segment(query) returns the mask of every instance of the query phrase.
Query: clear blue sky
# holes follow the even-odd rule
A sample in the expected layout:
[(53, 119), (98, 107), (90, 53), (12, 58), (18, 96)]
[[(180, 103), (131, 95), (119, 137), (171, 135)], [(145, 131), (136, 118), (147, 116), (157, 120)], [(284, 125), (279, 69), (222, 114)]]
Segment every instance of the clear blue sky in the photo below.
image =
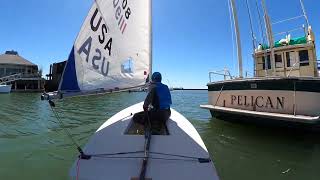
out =
[[(221, 69), (227, 66), (233, 73), (237, 75), (236, 60), (233, 56), (230, 24), (227, 0), (153, 0), (153, 66), (154, 70), (162, 72), (164, 78), (164, 82), (172, 86), (182, 86), (186, 88), (205, 88), (208, 81), (208, 71)], [(38, 0), (1, 0), (0, 5), (0, 54), (12, 49), (18, 51), (20, 55), (38, 65), (47, 73), (51, 63), (67, 59), (73, 43), (93, 0), (54, 0), (50, 1)], [(251, 72), (253, 68), (251, 39), (249, 21), (245, 4), (245, 0), (236, 0), (239, 17), (243, 50), (244, 68)], [(298, 0), (266, 0), (271, 20), (275, 21), (296, 16), (302, 14)], [(309, 19), (315, 33), (316, 37), (320, 38), (320, 2), (313, 0), (304, 0), (305, 5)], [(299, 27), (303, 20), (274, 26), (274, 31), (278, 32)], [(249, 0), (256, 30), (258, 24), (255, 6), (255, 0)], [(256, 31), (256, 36), (260, 38), (260, 33)], [(275, 37), (278, 39), (283, 37)]]

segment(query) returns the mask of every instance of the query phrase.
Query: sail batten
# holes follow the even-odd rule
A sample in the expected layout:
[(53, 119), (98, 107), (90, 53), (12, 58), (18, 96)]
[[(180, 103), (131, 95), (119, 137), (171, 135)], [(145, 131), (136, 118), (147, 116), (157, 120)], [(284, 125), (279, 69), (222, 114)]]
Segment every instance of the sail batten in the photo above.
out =
[(149, 16), (150, 0), (129, 1), (125, 0), (95, 0), (85, 20), (77, 37), (68, 59), (59, 87), (59, 91), (64, 92), (94, 92), (98, 90), (126, 89), (133, 87), (138, 87), (144, 85), (148, 76), (150, 69), (151, 37)]

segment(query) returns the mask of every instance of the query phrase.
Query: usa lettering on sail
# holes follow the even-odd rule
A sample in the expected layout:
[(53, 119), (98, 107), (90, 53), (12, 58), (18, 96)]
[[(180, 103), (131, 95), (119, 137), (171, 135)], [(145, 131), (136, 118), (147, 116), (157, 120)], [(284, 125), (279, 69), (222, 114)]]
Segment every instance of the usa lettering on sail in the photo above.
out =
[[(82, 53), (86, 55), (85, 61), (89, 64), (89, 57), (92, 57), (91, 62), (93, 69), (98, 70), (103, 76), (107, 76), (109, 71), (109, 65), (110, 63), (104, 55), (101, 49), (97, 48), (91, 52), (92, 40), (93, 40), (90, 35), (86, 40), (81, 46), (78, 51), (78, 54), (81, 55)], [(97, 34), (99, 42), (104, 48), (103, 49), (108, 52), (109, 58), (112, 54), (112, 38), (109, 34), (107, 25), (103, 21), (103, 19), (99, 12), (99, 8), (96, 8), (90, 20), (90, 27), (94, 34)], [(115, 19), (117, 20), (119, 28), (122, 34), (125, 32), (127, 26), (127, 22), (129, 19), (131, 14), (131, 10), (128, 4), (128, 0), (122, 0), (122, 2), (119, 0), (113, 0), (113, 6), (115, 10)], [(95, 53), (93, 58), (90, 53)]]
[[(106, 24), (101, 22), (103, 19), (101, 15), (98, 18), (98, 13), (99, 11), (97, 7), (91, 18), (90, 23), (91, 30), (96, 34), (98, 35), (98, 39), (100, 44), (104, 46), (104, 50), (108, 51), (109, 58), (111, 56), (112, 44), (112, 37), (108, 35), (108, 29)], [(103, 54), (99, 48), (97, 48), (93, 51), (95, 51), (95, 55), (93, 57), (91, 61), (92, 65), (93, 68), (100, 71), (103, 76), (107, 76), (108, 75), (109, 67), (109, 62)], [(89, 62), (89, 57), (91, 52), (92, 38), (93, 37), (89, 36), (79, 49), (78, 52), (81, 55), (83, 52), (86, 56), (86, 62)]]

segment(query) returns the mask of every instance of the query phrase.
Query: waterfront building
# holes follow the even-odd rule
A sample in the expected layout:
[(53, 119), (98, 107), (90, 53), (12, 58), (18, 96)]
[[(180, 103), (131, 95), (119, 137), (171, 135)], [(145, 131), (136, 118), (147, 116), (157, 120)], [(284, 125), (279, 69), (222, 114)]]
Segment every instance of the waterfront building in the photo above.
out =
[(58, 89), (59, 83), (61, 79), (65, 66), (65, 65), (67, 61), (65, 59), (65, 61), (54, 63), (50, 65), (50, 69), (49, 74), (46, 75), (47, 78), (45, 82), (45, 91), (48, 92), (57, 91)]
[(12, 90), (13, 92), (22, 91), (42, 91), (43, 89), (44, 80), (41, 76), (42, 72), (39, 70), (37, 65), (31, 62), (19, 55), (17, 51), (11, 50), (13, 51), (6, 51), (5, 54), (0, 55), (0, 83), (3, 84), (12, 84)]

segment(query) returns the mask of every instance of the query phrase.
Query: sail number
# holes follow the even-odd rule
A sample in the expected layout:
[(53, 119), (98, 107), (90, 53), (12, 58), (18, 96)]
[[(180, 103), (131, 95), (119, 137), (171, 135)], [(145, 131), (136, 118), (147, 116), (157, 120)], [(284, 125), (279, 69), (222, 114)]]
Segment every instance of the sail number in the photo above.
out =
[(128, 8), (128, 4), (127, 0), (123, 0), (121, 5), (120, 3), (119, 5), (120, 0), (113, 0), (113, 4), (115, 9), (116, 7), (116, 11), (115, 16), (117, 20), (119, 19), (122, 13), (122, 9), (123, 10), (125, 11), (124, 15), (125, 14), (126, 19), (130, 19), (129, 18), (131, 14), (131, 10), (129, 6)]
[(122, 0), (122, 4), (120, 0), (113, 0), (113, 6), (115, 10), (115, 18), (118, 23), (118, 26), (122, 34), (124, 33), (127, 26), (127, 22), (129, 19), (131, 14), (131, 10), (128, 4), (128, 0)]

